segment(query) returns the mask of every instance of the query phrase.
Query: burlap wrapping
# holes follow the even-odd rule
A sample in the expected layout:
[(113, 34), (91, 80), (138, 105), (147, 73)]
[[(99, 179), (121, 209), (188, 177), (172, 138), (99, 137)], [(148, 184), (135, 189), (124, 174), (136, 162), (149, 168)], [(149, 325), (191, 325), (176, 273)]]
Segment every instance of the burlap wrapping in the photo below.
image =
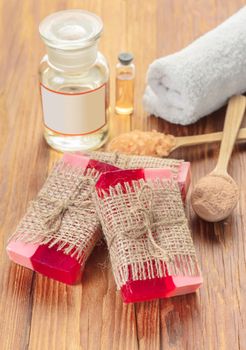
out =
[(61, 250), (65, 253), (75, 257), (79, 262), (83, 263), (89, 255), (95, 244), (101, 237), (100, 225), (91, 196), (96, 181), (100, 173), (94, 169), (83, 170), (60, 161), (56, 164), (39, 193), (36, 199), (30, 202), (26, 215), (24, 216), (11, 239), (18, 240), (27, 243), (49, 244), (49, 247), (56, 246), (56, 250)]
[(179, 188), (177, 182), (165, 180), (158, 180), (146, 181), (142, 179), (137, 181), (132, 181), (132, 186), (128, 183), (118, 184), (114, 187), (110, 187), (109, 192), (99, 189), (93, 195), (93, 199), (99, 216), (109, 249), (112, 267), (117, 286), (120, 289), (129, 279), (136, 280), (143, 280), (156, 277), (162, 277), (168, 275), (197, 275), (199, 271), (194, 247), (184, 210)]
[(174, 178), (177, 176), (179, 168), (183, 160), (172, 159), (166, 158), (165, 159), (156, 157), (146, 156), (127, 155), (118, 153), (106, 152), (96, 152), (90, 152), (89, 154), (91, 158), (97, 160), (111, 164), (122, 169), (127, 169), (150, 168), (171, 168)]

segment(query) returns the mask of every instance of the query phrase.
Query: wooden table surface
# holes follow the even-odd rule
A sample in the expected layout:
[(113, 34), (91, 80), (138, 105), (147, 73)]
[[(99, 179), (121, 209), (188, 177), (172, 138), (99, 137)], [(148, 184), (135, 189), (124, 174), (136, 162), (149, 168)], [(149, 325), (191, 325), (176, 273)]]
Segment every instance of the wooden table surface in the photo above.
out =
[[(137, 72), (135, 98), (135, 111), (132, 119), (111, 114), (112, 136), (132, 128), (147, 130), (156, 129), (176, 135), (189, 135), (222, 130), (225, 108), (191, 126), (185, 127), (173, 125), (154, 117), (147, 118), (141, 104), (147, 67), (156, 57), (174, 52), (180, 49), (200, 35), (217, 25), (245, 4), (245, 0), (89, 0), (85, 1), (73, 0), (1, 0), (0, 43), (0, 193), (1, 197), (0, 210), (0, 350), (54, 350), (100, 349), (107, 350), (163, 349), (198, 350), (246, 349), (246, 255), (245, 251), (246, 197), (245, 181), (246, 169), (246, 159), (245, 144), (236, 147), (232, 157), (229, 171), (241, 187), (240, 202), (232, 217), (223, 223), (211, 224), (201, 221), (189, 210), (194, 240), (204, 277), (204, 284), (201, 290), (196, 294), (132, 305), (124, 305), (118, 293), (109, 266), (103, 269), (100, 264), (107, 262), (107, 251), (105, 245), (97, 246), (87, 263), (81, 284), (69, 286), (51, 280), (10, 262), (5, 251), (7, 239), (26, 210), (28, 201), (34, 197), (42, 185), (52, 164), (60, 155), (48, 147), (42, 137), (42, 122), (37, 73), (39, 61), (44, 53), (44, 46), (39, 37), (38, 26), (40, 20), (50, 13), (67, 8), (82, 8), (98, 13), (102, 18), (106, 27), (99, 47), (108, 59), (111, 67), (111, 99), (113, 112), (114, 94), (114, 69), (118, 53), (123, 50), (133, 51)], [(218, 153), (218, 144), (179, 150), (173, 156), (192, 161), (193, 183), (214, 167)]]

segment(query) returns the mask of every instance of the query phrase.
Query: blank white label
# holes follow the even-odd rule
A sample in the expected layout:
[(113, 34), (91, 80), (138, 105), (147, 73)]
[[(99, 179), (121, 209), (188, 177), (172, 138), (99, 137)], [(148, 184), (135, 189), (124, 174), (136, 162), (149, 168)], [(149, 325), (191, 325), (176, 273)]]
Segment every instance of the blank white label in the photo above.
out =
[(41, 91), (43, 110), (44, 123), (46, 127), (56, 132), (64, 134), (77, 135), (91, 133), (103, 127), (106, 122), (106, 98), (105, 85), (91, 91), (79, 94), (69, 94), (53, 91), (41, 85)]

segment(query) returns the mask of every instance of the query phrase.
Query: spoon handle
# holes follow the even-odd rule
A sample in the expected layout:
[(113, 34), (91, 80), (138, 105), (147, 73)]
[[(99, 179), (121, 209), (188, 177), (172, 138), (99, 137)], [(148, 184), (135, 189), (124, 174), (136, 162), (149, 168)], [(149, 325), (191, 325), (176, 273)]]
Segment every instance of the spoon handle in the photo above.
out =
[(223, 134), (221, 144), (218, 161), (216, 167), (213, 172), (227, 174), (227, 170), (228, 164), (236, 138), (244, 115), (246, 104), (246, 99), (243, 95), (238, 95), (230, 98), (227, 109), (226, 114), (224, 125)]
[[(221, 141), (223, 133), (221, 132), (213, 132), (215, 133), (202, 134), (187, 136), (181, 136), (175, 137), (176, 144), (175, 145), (172, 150), (172, 151), (180, 147), (184, 147), (196, 145), (213, 143), (214, 142)], [(238, 133), (237, 137), (237, 141), (239, 141), (246, 140), (246, 128), (241, 128)]]

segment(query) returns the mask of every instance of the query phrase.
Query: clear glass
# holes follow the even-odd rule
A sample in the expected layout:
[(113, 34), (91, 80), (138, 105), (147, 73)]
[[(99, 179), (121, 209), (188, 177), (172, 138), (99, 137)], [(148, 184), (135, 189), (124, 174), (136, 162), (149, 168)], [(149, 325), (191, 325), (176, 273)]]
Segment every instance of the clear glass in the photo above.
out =
[[(49, 123), (44, 128), (44, 137), (49, 145), (59, 151), (95, 150), (106, 142), (108, 134), (108, 115), (109, 103), (108, 92), (109, 69), (106, 59), (97, 49), (97, 43), (102, 31), (103, 25), (101, 19), (94, 14), (83, 10), (65, 10), (50, 15), (43, 20), (39, 27), (40, 35), (46, 46), (47, 54), (43, 58), (40, 64), (39, 75), (40, 79), (43, 108), (45, 115), (44, 120)], [(66, 97), (67, 93), (74, 98)], [(73, 111), (72, 115), (68, 114)]]
[(116, 100), (115, 107), (116, 113), (120, 114), (124, 114), (127, 115), (132, 113), (134, 108), (134, 87), (135, 69), (135, 65), (132, 63), (125, 65), (118, 63), (116, 66)]
[(106, 83), (106, 121), (107, 119), (106, 125), (97, 131), (91, 134), (81, 136), (75, 136), (63, 135), (51, 130), (44, 126), (44, 136), (48, 144), (53, 148), (60, 151), (94, 150), (100, 147), (107, 141), (108, 135), (108, 125), (109, 103), (109, 99), (108, 95), (109, 91), (108, 83), (109, 75), (109, 69), (106, 61), (103, 55), (98, 52), (96, 60), (92, 66), (88, 70), (70, 71), (67, 72), (56, 68), (55, 66), (50, 64), (50, 63), (46, 54), (41, 62), (39, 71), (40, 81), (43, 85), (50, 89), (58, 92), (77, 93), (92, 90)]

